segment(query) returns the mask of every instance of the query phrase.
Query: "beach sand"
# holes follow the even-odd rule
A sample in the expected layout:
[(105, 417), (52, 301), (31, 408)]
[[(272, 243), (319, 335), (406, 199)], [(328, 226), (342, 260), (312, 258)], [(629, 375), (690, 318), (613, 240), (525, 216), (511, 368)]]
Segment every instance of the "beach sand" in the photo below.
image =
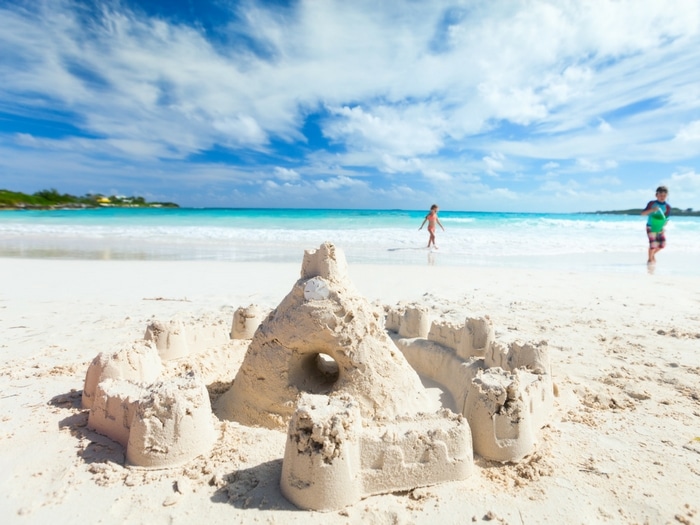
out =
[[(286, 433), (229, 422), (221, 426), (212, 452), (173, 469), (150, 470), (124, 466), (124, 447), (87, 428), (87, 411), (81, 407), (81, 393), (88, 365), (99, 352), (115, 349), (142, 338), (149, 323), (178, 316), (193, 320), (218, 318), (230, 323), (237, 308), (255, 304), (268, 309), (275, 308), (299, 279), (300, 264), (192, 262), (44, 260), (0, 259), (0, 345), (2, 349), (0, 380), (0, 513), (3, 523), (305, 523), (579, 523), (700, 523), (700, 278), (657, 274), (596, 273), (473, 267), (351, 265), (348, 272), (358, 291), (370, 301), (392, 306), (403, 300), (425, 306), (437, 318), (462, 322), (467, 317), (489, 315), (499, 340), (548, 341), (553, 379), (558, 394), (548, 424), (541, 431), (536, 451), (518, 464), (501, 464), (474, 457), (475, 468), (468, 479), (366, 498), (342, 510), (327, 512), (300, 511), (282, 496), (279, 483)], [(244, 342), (234, 341), (199, 364), (202, 374), (221, 374), (222, 382), (231, 381), (247, 349)]]

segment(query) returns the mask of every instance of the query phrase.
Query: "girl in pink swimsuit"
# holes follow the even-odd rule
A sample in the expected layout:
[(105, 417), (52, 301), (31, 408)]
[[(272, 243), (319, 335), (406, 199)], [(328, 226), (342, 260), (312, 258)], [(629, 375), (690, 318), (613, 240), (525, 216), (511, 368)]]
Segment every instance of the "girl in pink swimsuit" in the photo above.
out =
[(436, 204), (432, 204), (429, 214), (425, 218), (419, 229), (420, 230), (422, 229), (426, 222), (428, 222), (428, 226), (427, 229), (429, 233), (429, 239), (427, 247), (430, 248), (431, 246), (437, 249), (435, 242), (435, 238), (436, 224), (440, 226), (443, 231), (445, 230), (443, 226), (440, 222), (438, 218), (438, 212), (439, 208)]

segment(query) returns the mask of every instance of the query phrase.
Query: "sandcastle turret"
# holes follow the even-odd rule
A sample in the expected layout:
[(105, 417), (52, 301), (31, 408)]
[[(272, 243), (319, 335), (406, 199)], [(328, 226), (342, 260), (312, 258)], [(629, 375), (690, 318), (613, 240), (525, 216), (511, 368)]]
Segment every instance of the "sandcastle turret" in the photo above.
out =
[(210, 449), (216, 439), (208, 392), (202, 380), (192, 375), (167, 379), (162, 377), (163, 367), (159, 350), (153, 340), (139, 340), (119, 350), (100, 353), (92, 361), (87, 371), (82, 396), (83, 407), (89, 410), (87, 427), (109, 437), (124, 447), (127, 464), (149, 468), (162, 468), (182, 464)]

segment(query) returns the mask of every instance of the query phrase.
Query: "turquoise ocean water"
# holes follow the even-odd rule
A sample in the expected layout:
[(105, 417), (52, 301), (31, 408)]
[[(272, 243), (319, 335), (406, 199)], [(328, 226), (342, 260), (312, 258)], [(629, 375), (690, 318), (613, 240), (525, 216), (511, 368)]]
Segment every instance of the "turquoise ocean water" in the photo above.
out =
[[(19, 211), (0, 211), (0, 257), (95, 259), (189, 260), (300, 262), (304, 250), (316, 248), (324, 241), (330, 241), (343, 250), (349, 263), (520, 267), (637, 272), (646, 271), (646, 251), (645, 218), (640, 216), (584, 214), (531, 214), (440, 211), (440, 219), (447, 231), (437, 230), (438, 251), (427, 251), (427, 230), (417, 230), (428, 211), (374, 210), (244, 209), (99, 208), (87, 210)], [(667, 273), (700, 275), (700, 217), (673, 217), (667, 227), (668, 247), (659, 257), (658, 269)]]

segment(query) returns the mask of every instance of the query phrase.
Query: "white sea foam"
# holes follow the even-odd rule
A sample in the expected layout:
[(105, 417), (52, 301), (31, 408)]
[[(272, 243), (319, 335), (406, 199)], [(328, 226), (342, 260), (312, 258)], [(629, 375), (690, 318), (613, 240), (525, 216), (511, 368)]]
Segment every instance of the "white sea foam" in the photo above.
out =
[[(645, 258), (646, 238), (643, 218), (626, 216), (571, 215), (555, 216), (522, 215), (440, 216), (447, 231), (437, 230), (438, 253), (427, 253), (426, 247), (428, 235), (425, 229), (417, 231), (423, 215), (405, 216), (387, 215), (377, 212), (345, 217), (337, 210), (327, 217), (317, 212), (313, 217), (276, 215), (274, 211), (251, 218), (252, 211), (241, 217), (229, 217), (222, 211), (216, 214), (150, 215), (142, 217), (126, 214), (105, 218), (75, 213), (56, 216), (44, 215), (35, 216), (0, 214), (0, 256), (93, 258), (194, 259), (249, 261), (297, 261), (305, 249), (313, 248), (328, 240), (344, 249), (349, 262), (408, 264), (489, 265), (550, 265), (558, 259), (568, 265), (595, 265), (597, 257), (607, 261), (607, 266), (615, 266), (615, 261), (636, 261)], [(668, 252), (682, 258), (683, 265), (700, 267), (700, 224), (697, 219), (678, 217), (667, 224)]]

